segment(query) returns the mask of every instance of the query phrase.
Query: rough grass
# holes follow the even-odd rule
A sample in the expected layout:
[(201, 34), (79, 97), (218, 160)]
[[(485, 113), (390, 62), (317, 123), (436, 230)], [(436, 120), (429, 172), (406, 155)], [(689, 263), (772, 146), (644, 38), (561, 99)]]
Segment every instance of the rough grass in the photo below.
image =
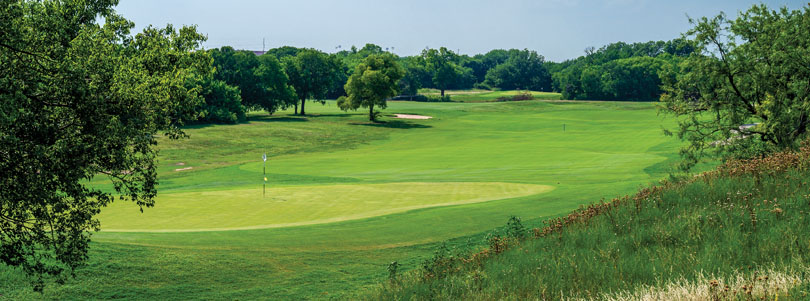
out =
[[(511, 225), (523, 235), (492, 236), (488, 247), (480, 250), (441, 253), (425, 263), (423, 268), (391, 281), (374, 292), (370, 298), (392, 300), (415, 299), (489, 300), (494, 299), (531, 299), (554, 300), (566, 299), (667, 300), (751, 300), (760, 298), (790, 300), (807, 300), (810, 264), (810, 147), (804, 146), (800, 152), (779, 153), (764, 159), (731, 162), (698, 177), (664, 183), (640, 191), (634, 195), (584, 207), (564, 217), (548, 220), (545, 226), (529, 231)], [(532, 239), (519, 239), (530, 235)]]
[[(643, 287), (631, 292), (618, 292), (608, 293), (592, 299), (609, 301), (652, 300), (692, 301), (713, 300), (776, 300), (800, 300), (807, 297), (807, 292), (800, 289), (802, 285), (806, 285), (810, 280), (800, 276), (804, 273), (809, 272), (810, 268), (800, 266), (796, 268), (790, 268), (786, 270), (772, 269), (737, 274), (725, 277), (714, 277), (699, 273), (691, 280), (679, 279), (660, 286), (653, 286)], [(580, 298), (570, 300), (592, 300), (590, 299)]]

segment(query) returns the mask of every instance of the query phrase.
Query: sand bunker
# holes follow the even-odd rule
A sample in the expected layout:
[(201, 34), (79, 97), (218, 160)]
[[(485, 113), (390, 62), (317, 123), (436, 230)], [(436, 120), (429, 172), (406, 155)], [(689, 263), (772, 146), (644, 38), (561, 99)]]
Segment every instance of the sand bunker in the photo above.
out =
[(194, 168), (192, 167), (187, 167), (185, 168), (175, 169), (174, 171), (176, 172), (190, 170)]
[(410, 119), (430, 119), (434, 117), (428, 116), (419, 115), (401, 114), (395, 114), (395, 118)]

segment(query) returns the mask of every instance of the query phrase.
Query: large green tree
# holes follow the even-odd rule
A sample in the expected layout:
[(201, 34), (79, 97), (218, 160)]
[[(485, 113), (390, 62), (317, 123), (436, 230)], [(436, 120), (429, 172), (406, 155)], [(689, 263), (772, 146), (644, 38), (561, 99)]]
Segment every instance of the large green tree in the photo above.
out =
[(521, 51), (511, 51), (508, 59), (503, 63), (489, 70), (486, 75), (486, 83), (491, 86), (506, 90), (519, 89), (541, 91), (551, 91), (552, 80), (551, 76), (544, 64), (544, 57), (533, 51), (526, 49)]
[(271, 55), (256, 56), (252, 51), (239, 51), (227, 46), (219, 49), (212, 49), (211, 54), (216, 68), (215, 79), (224, 81), (228, 84), (239, 88), (242, 101), (245, 106), (257, 109), (263, 109), (272, 114), (280, 109), (285, 109), (295, 104), (297, 99), (296, 95), (284, 70), (278, 59)]
[(662, 98), (665, 111), (679, 116), (680, 124), (676, 134), (689, 143), (682, 151), (685, 169), (690, 167), (706, 153), (724, 156), (750, 156), (777, 149), (796, 147), (799, 142), (807, 137), (810, 124), (810, 7), (806, 6), (800, 10), (770, 10), (764, 5), (757, 5), (740, 14), (736, 19), (728, 19), (724, 14), (692, 21), (695, 27), (685, 34), (694, 41), (698, 51), (681, 63), (666, 70), (663, 75), (665, 93)]
[[(36, 278), (36, 289), (41, 289), (47, 275), (60, 276), (82, 264), (87, 257), (89, 230), (98, 230), (101, 226), (95, 215), (115, 198), (132, 201), (141, 209), (152, 206), (157, 192), (155, 134), (163, 133), (175, 139), (184, 135), (180, 128), (184, 120), (197, 118), (195, 110), (202, 101), (198, 94), (199, 86), (190, 83), (195, 74), (210, 73), (211, 59), (206, 52), (197, 50), (204, 39), (193, 27), (148, 28), (134, 36), (129, 35), (133, 24), (114, 12), (115, 0), (57, 1), (0, 0), (0, 263), (19, 267)], [(88, 180), (98, 176), (109, 177), (116, 192), (101, 190), (88, 184)]]
[(432, 79), (434, 86), (441, 91), (441, 96), (445, 96), (445, 90), (459, 86), (461, 82), (474, 78), (471, 68), (462, 67), (459, 63), (461, 58), (458, 55), (444, 47), (439, 49), (427, 49), (422, 51), (422, 57), (426, 67), (432, 75)]
[(383, 109), (387, 107), (387, 99), (397, 94), (398, 82), (404, 75), (404, 71), (397, 61), (396, 56), (388, 53), (367, 56), (355, 69), (345, 86), (345, 89), (348, 95), (338, 99), (338, 105), (343, 111), (352, 110), (356, 110), (361, 107), (365, 107), (369, 108), (369, 121), (376, 121), (376, 115), (374, 111), (375, 106)]
[(323, 103), (335, 82), (341, 79), (340, 75), (343, 70), (341, 61), (335, 57), (316, 50), (309, 49), (300, 52), (295, 56), (288, 56), (282, 59), (284, 64), (284, 69), (294, 89), (300, 104), (300, 114), (305, 116), (305, 104), (308, 99), (314, 100)]

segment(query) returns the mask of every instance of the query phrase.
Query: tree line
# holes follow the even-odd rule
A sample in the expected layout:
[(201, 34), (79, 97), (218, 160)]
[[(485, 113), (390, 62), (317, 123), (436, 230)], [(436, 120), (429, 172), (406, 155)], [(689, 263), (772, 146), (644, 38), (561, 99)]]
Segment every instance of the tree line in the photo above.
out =
[(295, 114), (305, 115), (307, 101), (322, 103), (326, 100), (349, 96), (345, 87), (359, 64), (370, 65), (369, 56), (393, 55), (394, 65), (403, 70), (402, 76), (397, 78), (394, 95), (417, 95), (420, 88), (439, 89), (442, 97), (446, 90), (479, 88), (483, 89), (550, 91), (562, 93), (564, 99), (589, 100), (657, 101), (662, 93), (660, 72), (678, 63), (695, 51), (695, 46), (687, 39), (680, 38), (669, 41), (654, 41), (630, 44), (622, 42), (613, 43), (597, 49), (587, 48), (584, 56), (561, 62), (550, 62), (533, 50), (499, 49), (472, 56), (456, 53), (444, 47), (424, 50), (418, 55), (399, 57), (377, 45), (367, 44), (359, 50), (356, 46), (330, 54), (318, 50), (287, 46), (271, 49), (262, 55), (255, 55), (252, 51), (236, 50), (228, 46), (207, 51), (213, 59), (211, 75), (200, 77), (199, 83), (203, 88), (204, 104), (198, 121), (230, 123), (245, 121), (247, 110), (264, 110), (271, 113), (293, 107)]
[[(401, 69), (401, 72), (385, 73), (398, 76), (390, 78), (394, 85), (386, 88), (391, 90), (390, 97), (401, 95), (417, 95), (420, 88), (439, 88), (443, 97), (446, 90), (480, 88), (488, 89), (552, 91), (552, 77), (548, 70), (543, 56), (534, 51), (526, 50), (496, 50), (474, 56), (460, 55), (444, 47), (437, 49), (425, 49), (420, 55), (403, 57), (396, 56), (377, 45), (367, 44), (361, 49), (355, 47), (330, 54), (318, 50), (286, 46), (272, 49), (261, 55), (245, 50), (236, 50), (228, 46), (205, 51), (211, 58), (211, 70), (198, 77), (196, 84), (200, 86), (205, 101), (199, 109), (198, 122), (232, 123), (244, 121), (248, 110), (264, 110), (270, 114), (293, 107), (295, 114), (305, 115), (307, 101), (322, 103), (326, 100), (352, 96), (348, 88), (358, 66), (377, 66), (378, 59), (391, 60), (390, 68)], [(377, 106), (385, 107), (381, 101)]]
[(577, 100), (612, 100), (635, 101), (658, 101), (662, 92), (659, 72), (669, 66), (676, 65), (695, 51), (696, 47), (688, 40), (679, 38), (669, 41), (654, 41), (630, 44), (622, 42), (613, 43), (597, 49), (589, 48), (585, 50), (586, 55), (559, 63), (547, 63), (548, 67), (553, 74), (553, 90), (562, 93), (564, 99)]

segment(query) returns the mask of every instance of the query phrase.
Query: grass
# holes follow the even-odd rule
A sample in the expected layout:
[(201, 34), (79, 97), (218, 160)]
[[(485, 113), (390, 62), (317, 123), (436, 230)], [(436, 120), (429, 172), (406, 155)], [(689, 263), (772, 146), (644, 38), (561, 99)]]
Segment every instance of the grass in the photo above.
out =
[(530, 184), (476, 182), (458, 183), (420, 183), (394, 183), (358, 185), (354, 184), (276, 187), (267, 190), (264, 198), (262, 188), (231, 189), (227, 190), (184, 192), (164, 194), (158, 201), (164, 204), (159, 210), (147, 210), (136, 220), (128, 219), (132, 214), (129, 204), (117, 203), (106, 209), (100, 217), (109, 232), (143, 232), (216, 231), (273, 228), (335, 222), (378, 216), (424, 208), (466, 204), (540, 194), (554, 188), (550, 186)]
[[(476, 90), (449, 90), (445, 91), (445, 95), (450, 95), (452, 101), (457, 102), (493, 102), (502, 97), (510, 97), (527, 91), (516, 91), (512, 90), (506, 91), (495, 91), (475, 89)], [(531, 93), (535, 100), (560, 100), (562, 96), (560, 93), (550, 92), (528, 91)], [(440, 91), (436, 89), (420, 89), (418, 93), (425, 95), (440, 95)]]
[[(404, 270), (414, 270), (441, 243), (451, 239), (459, 245), (480, 241), (483, 233), (501, 225), (513, 214), (528, 219), (542, 219), (562, 215), (583, 203), (627, 193), (666, 175), (679, 143), (661, 134), (661, 127), (674, 125), (656, 114), (654, 103), (524, 101), (503, 103), (429, 103), (391, 102), (384, 114), (402, 113), (434, 116), (429, 120), (403, 120), (384, 117), (381, 123), (369, 123), (362, 112), (341, 112), (331, 103), (309, 106), (310, 117), (297, 117), (286, 111), (271, 117), (253, 112), (250, 122), (236, 125), (209, 125), (188, 127), (189, 140), (160, 140), (160, 192), (156, 206), (141, 214), (135, 205), (122, 202), (102, 211), (102, 229), (137, 230), (202, 230), (262, 226), (284, 223), (311, 223), (307, 225), (234, 231), (174, 232), (102, 232), (94, 234), (88, 266), (77, 271), (77, 277), (62, 285), (49, 285), (41, 296), (32, 292), (21, 271), (0, 266), (0, 299), (96, 299), (117, 298), (192, 299), (288, 299), (348, 297), (387, 278), (386, 265), (396, 259)], [(262, 152), (268, 152), (268, 190), (277, 198), (301, 204), (276, 211), (277, 202), (264, 203), (253, 198), (261, 188)], [(365, 209), (365, 202), (399, 202), (395, 209), (380, 203)], [(401, 200), (390, 195), (392, 190), (407, 192)], [(476, 192), (450, 191), (454, 185), (464, 191), (475, 186)], [(93, 185), (108, 187), (103, 179), (95, 179)], [(330, 199), (347, 199), (346, 203), (330, 203)], [(422, 183), (430, 188), (411, 186), (407, 183)], [(342, 222), (319, 223), (334, 217)], [(354, 188), (369, 194), (357, 196)]]
[(381, 287), (368, 298), (390, 300), (415, 299), (487, 300), (499, 299), (688, 300), (807, 300), (810, 296), (810, 222), (808, 214), (810, 210), (810, 145), (797, 152), (780, 153), (765, 159), (731, 162), (712, 172), (679, 181), (668, 181), (654, 187), (640, 190), (637, 194), (581, 208), (565, 217), (550, 220), (543, 226), (530, 231), (512, 225), (513, 234), (492, 237), (488, 248), (439, 252), (420, 269)]

